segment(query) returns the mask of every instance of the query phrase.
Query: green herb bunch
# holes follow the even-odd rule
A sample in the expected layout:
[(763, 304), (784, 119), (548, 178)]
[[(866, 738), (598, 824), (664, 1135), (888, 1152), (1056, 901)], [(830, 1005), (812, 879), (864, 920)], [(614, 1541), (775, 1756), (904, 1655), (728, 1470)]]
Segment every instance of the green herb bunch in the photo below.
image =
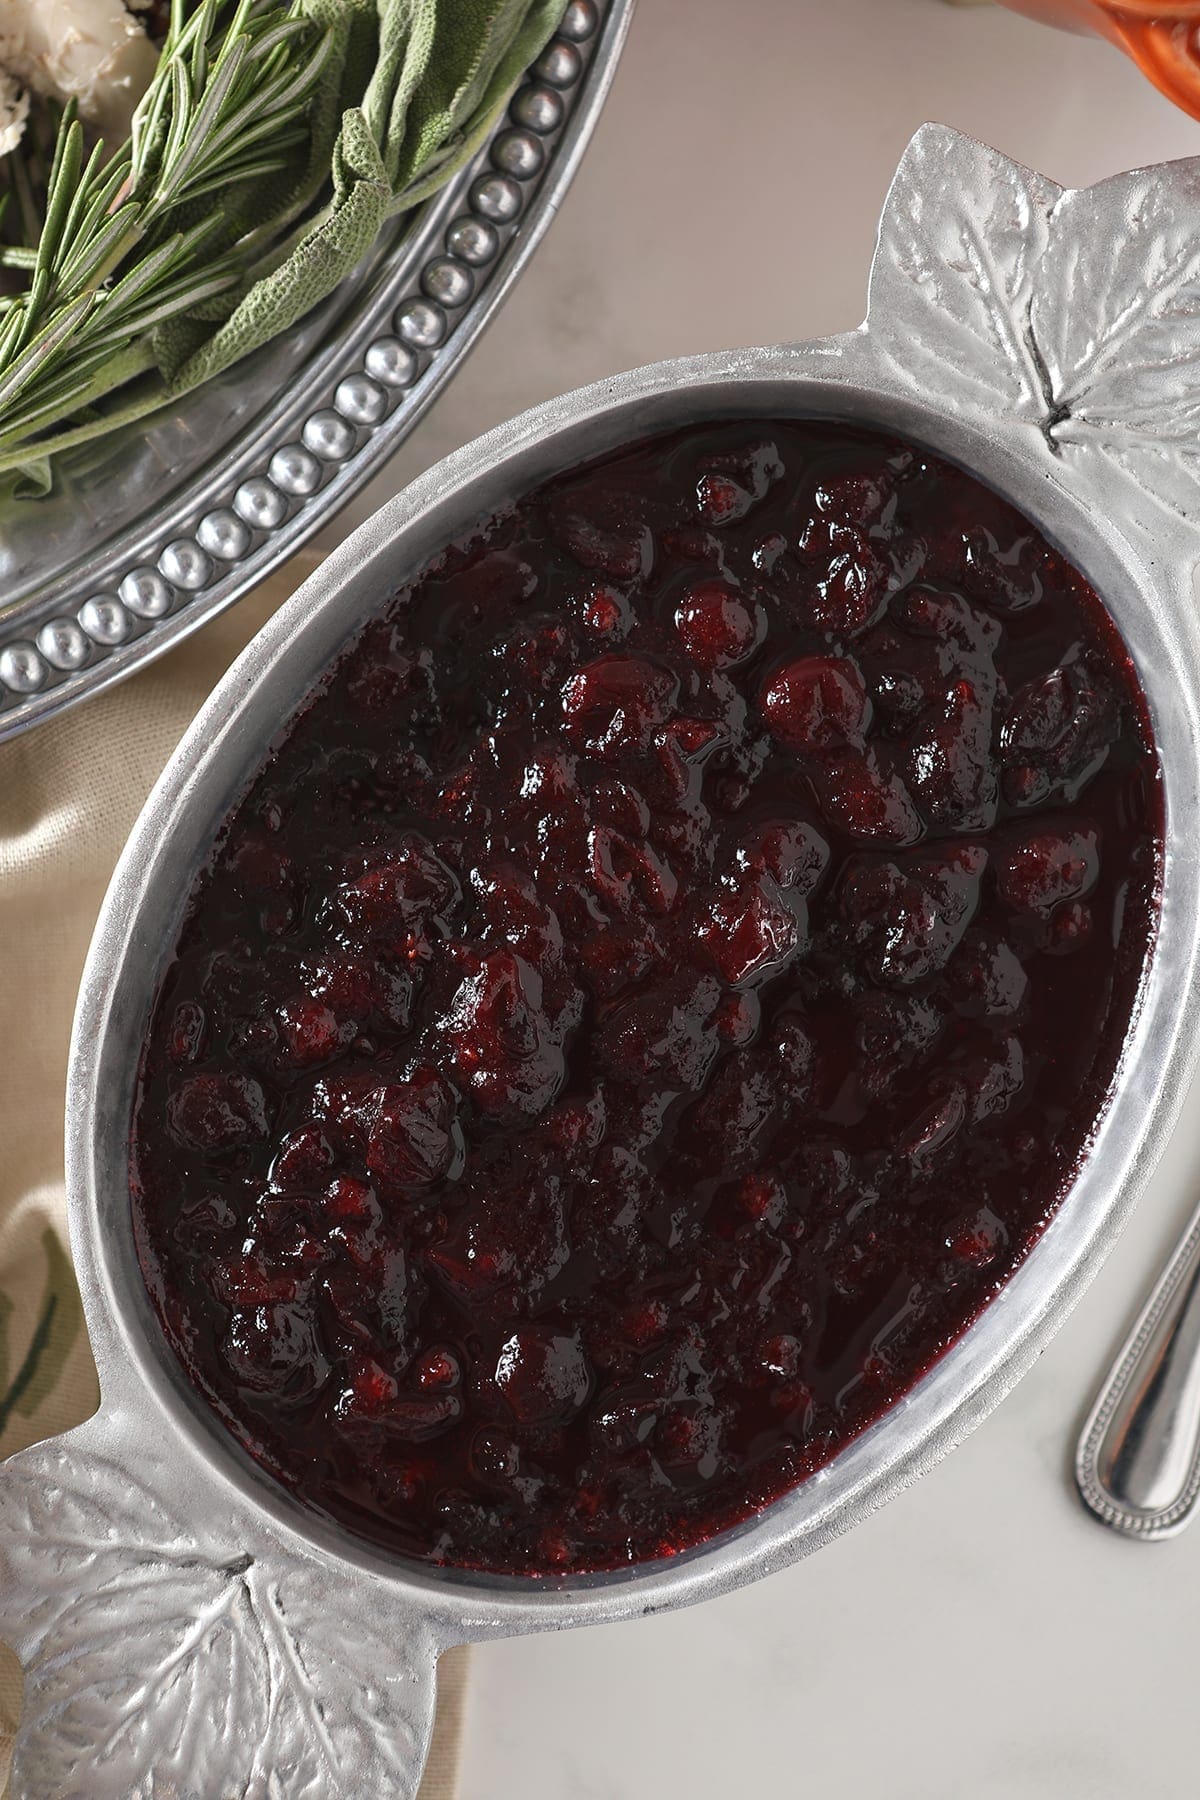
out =
[(53, 454), (133, 421), (197, 386), (295, 323), (355, 268), (389, 218), (414, 208), (475, 153), (528, 61), (536, 55), (556, 25), (564, 0), (289, 0), (175, 0), (157, 74), (135, 113), (131, 138), (115, 150), (88, 144), (71, 105), (57, 122), (40, 204), (21, 150), (8, 158), (6, 228), (24, 241), (0, 246), (9, 294), (0, 298), (0, 472), (21, 471), (25, 487), (46, 488)]

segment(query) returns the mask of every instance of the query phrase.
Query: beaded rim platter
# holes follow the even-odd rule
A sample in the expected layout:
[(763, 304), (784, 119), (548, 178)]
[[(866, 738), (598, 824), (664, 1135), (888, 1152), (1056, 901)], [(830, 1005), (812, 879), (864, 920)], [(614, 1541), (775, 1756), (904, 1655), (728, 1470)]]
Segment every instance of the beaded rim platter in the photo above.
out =
[(574, 174), (606, 97), (631, 17), (633, 0), (569, 0), (554, 38), (534, 64), (480, 154), (412, 222), (401, 220), (360, 271), (282, 343), (269, 345), (174, 407), (107, 442), (61, 458), (49, 497), (5, 500), (0, 518), (0, 741), (117, 682), (241, 598), (331, 519), (397, 449), (456, 369), (537, 246)]

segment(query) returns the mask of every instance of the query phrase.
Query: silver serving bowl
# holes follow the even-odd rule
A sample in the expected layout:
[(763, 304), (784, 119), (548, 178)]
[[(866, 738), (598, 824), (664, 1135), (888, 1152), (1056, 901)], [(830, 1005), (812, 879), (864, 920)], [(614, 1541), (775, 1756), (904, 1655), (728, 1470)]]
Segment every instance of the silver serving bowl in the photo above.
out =
[[(25, 1714), (16, 1754), (16, 1796), (337, 1796), (412, 1795), (429, 1740), (437, 1653), (461, 1641), (635, 1617), (722, 1593), (821, 1547), (925, 1471), (986, 1415), (1036, 1357), (1110, 1249), (1172, 1125), (1200, 1039), (1190, 994), (1200, 950), (1200, 645), (1190, 583), (1199, 541), (1174, 506), (1187, 483), (1172, 436), (1187, 402), (1165, 347), (1185, 330), (1153, 284), (1141, 341), (1132, 312), (1148, 268), (1178, 269), (1199, 164), (1179, 164), (1068, 195), (961, 137), (929, 126), (913, 142), (893, 188), (873, 270), (870, 320), (859, 332), (818, 343), (696, 357), (620, 375), (533, 410), (446, 459), (364, 525), (254, 640), (207, 703), (149, 799), (110, 887), (85, 974), (69, 1080), (68, 1173), (73, 1247), (104, 1396), (97, 1416), (78, 1430), (13, 1458), (0, 1477), (0, 1625), (27, 1667)], [(135, 1256), (129, 1207), (128, 1134), (139, 1048), (189, 891), (227, 811), (279, 731), (348, 639), (451, 537), (549, 476), (630, 440), (694, 420), (792, 414), (867, 423), (921, 442), (980, 476), (1034, 520), (1098, 588), (1123, 633), (1145, 689), (1162, 758), (1168, 826), (1161, 919), (1113, 1091), (1081, 1169), (1053, 1221), (998, 1297), (914, 1389), (822, 1471), (745, 1523), (680, 1556), (623, 1571), (575, 1577), (504, 1578), (404, 1564), (311, 1514), (241, 1452), (189, 1385), (152, 1312)]]

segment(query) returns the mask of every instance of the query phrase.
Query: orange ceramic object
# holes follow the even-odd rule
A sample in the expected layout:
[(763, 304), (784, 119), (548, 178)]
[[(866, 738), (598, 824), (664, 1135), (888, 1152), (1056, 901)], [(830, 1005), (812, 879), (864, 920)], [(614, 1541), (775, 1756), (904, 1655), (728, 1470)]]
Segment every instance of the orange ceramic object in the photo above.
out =
[(1065, 28), (1106, 36), (1126, 51), (1163, 93), (1194, 116), (1200, 118), (1200, 0), (1174, 0), (1173, 5), (1162, 0), (1004, 0), (1016, 10)]

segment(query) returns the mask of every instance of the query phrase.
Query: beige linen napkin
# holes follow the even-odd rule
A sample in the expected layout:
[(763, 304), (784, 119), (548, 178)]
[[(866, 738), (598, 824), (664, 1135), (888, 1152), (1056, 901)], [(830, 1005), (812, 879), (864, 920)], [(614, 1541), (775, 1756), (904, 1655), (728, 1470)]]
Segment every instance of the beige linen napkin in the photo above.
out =
[[(96, 1380), (67, 1253), (62, 1157), (65, 1070), (75, 995), (96, 915), (120, 850), (150, 788), (196, 710), (251, 635), (315, 565), (315, 559), (301, 557), (232, 611), (125, 684), (0, 747), (0, 1179), (0, 1458), (83, 1421), (97, 1406)], [(456, 1800), (466, 1652), (453, 1652), (439, 1667), (439, 1704), (434, 1743), (419, 1800)], [(5, 1780), (20, 1703), (20, 1671), (14, 1657), (0, 1645), (0, 1782)]]

